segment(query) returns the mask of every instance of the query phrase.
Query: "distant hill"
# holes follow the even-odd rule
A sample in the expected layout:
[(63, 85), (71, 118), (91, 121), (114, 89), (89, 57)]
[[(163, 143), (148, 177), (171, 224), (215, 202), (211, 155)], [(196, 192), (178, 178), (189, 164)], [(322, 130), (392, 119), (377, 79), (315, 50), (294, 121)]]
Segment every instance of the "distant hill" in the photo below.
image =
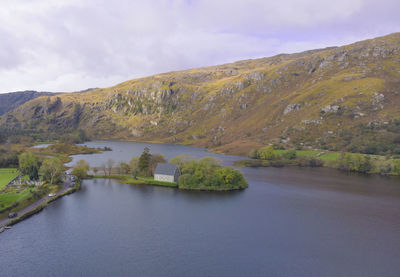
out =
[(55, 95), (52, 93), (48, 92), (26, 91), (21, 91), (19, 92), (15, 92), (0, 94), (0, 115), (4, 114), (9, 111), (14, 109), (23, 104), (31, 100), (41, 96), (46, 96)]
[(226, 153), (245, 154), (252, 148), (274, 143), (288, 148), (297, 147), (364, 152), (395, 153), (400, 151), (400, 32), (387, 36), (355, 43), (350, 45), (309, 51), (293, 54), (283, 54), (268, 58), (240, 61), (229, 64), (167, 73), (128, 81), (109, 88), (92, 90), (77, 94), (62, 94), (54, 96), (35, 98), (0, 118), (0, 126), (12, 133), (33, 134), (36, 138), (46, 136), (57, 137), (81, 128), (93, 138), (106, 138), (189, 144), (209, 147)]

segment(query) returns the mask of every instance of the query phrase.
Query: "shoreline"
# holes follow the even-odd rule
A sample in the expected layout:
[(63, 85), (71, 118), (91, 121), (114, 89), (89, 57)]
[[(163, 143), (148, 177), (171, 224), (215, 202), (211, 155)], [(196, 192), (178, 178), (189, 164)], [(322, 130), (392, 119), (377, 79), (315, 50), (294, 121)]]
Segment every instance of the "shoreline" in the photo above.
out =
[[(176, 183), (169, 183), (143, 179), (133, 180), (128, 180), (133, 176), (117, 175), (108, 176), (104, 175), (98, 175), (96, 176), (90, 176), (86, 179), (98, 178), (105, 179), (112, 179), (124, 184), (154, 186), (167, 187), (189, 192), (191, 191), (212, 192), (232, 192), (245, 190), (246, 188), (241, 187), (233, 188), (221, 188), (195, 187), (191, 188), (187, 187), (181, 187)], [(70, 187), (55, 196), (50, 198), (45, 197), (25, 208), (22, 211), (30, 207), (27, 211), (15, 218), (0, 220), (0, 230), (5, 227), (14, 225), (24, 220), (41, 211), (51, 203), (65, 196), (73, 193), (80, 189), (82, 180), (77, 180), (77, 181), (74, 187)], [(248, 156), (234, 155), (239, 158), (242, 157), (245, 159), (234, 161), (233, 165), (239, 167), (246, 167), (250, 168), (255, 167), (304, 167), (313, 168), (313, 166), (301, 166), (293, 163), (275, 165), (268, 160), (254, 159), (249, 159)], [(109, 141), (122, 142), (133, 142), (169, 145), (184, 145), (194, 147), (203, 148), (206, 152), (226, 155), (230, 155), (232, 154), (222, 153), (206, 147), (183, 144), (166, 143), (149, 141), (115, 140), (106, 140), (98, 139), (93, 142), (105, 142)], [(378, 172), (362, 173), (355, 172), (355, 173), (365, 175), (375, 175), (391, 177), (399, 177), (399, 175), (393, 174), (382, 174)], [(335, 169), (340, 171), (338, 168), (327, 165), (323, 165), (318, 167)], [(71, 162), (72, 156), (80, 154), (70, 154), (68, 157)], [(96, 153), (81, 153), (87, 155)], [(68, 185), (65, 181), (63, 185)]]
[(120, 182), (124, 184), (138, 185), (155, 186), (172, 188), (183, 191), (192, 191), (215, 192), (228, 192), (241, 191), (247, 189), (242, 187), (234, 188), (223, 188), (209, 187), (211, 188), (203, 187), (196, 187), (192, 188), (186, 187), (181, 187), (176, 183), (160, 182), (160, 181), (140, 179), (136, 180), (128, 180), (128, 178), (134, 178), (130, 176), (120, 175), (113, 175), (109, 176), (103, 175), (97, 175), (90, 178), (107, 179), (112, 179)]
[(257, 159), (242, 159), (244, 160), (235, 161), (233, 165), (237, 167), (260, 168), (258, 167), (265, 168), (271, 167), (278, 168), (284, 167), (291, 168), (289, 167), (306, 168), (328, 168), (336, 170), (342, 172), (354, 173), (362, 175), (371, 176), (394, 177), (400, 177), (400, 174), (388, 173), (384, 174), (380, 172), (365, 172), (351, 171), (341, 170), (340, 168), (330, 165), (326, 165), (322, 164), (321, 166), (310, 166), (308, 165), (304, 166), (294, 163), (287, 162), (287, 163), (280, 161), (280, 163), (276, 164), (273, 161)]
[[(176, 143), (168, 143), (157, 141), (148, 140), (114, 139), (98, 139), (87, 142), (105, 142), (109, 141), (114, 142), (125, 142), (144, 143), (166, 145), (178, 145), (194, 147), (201, 148), (205, 150), (206, 152), (216, 154), (228, 156), (235, 156), (242, 159), (237, 160), (233, 162), (233, 166), (242, 167), (294, 167), (292, 166), (313, 168), (314, 166), (301, 166), (300, 165), (291, 163), (276, 165), (267, 160), (255, 159), (250, 158), (249, 155), (244, 155), (232, 153), (227, 153), (219, 151), (214, 148), (207, 147), (194, 144)], [(399, 177), (400, 174), (390, 173), (383, 173), (376, 171), (365, 173), (355, 172), (361, 174), (374, 175), (395, 177)], [(305, 149), (305, 151), (312, 151), (325, 152), (328, 154), (339, 154), (343, 152), (338, 151), (328, 151), (320, 149)], [(326, 161), (321, 160), (323, 166), (315, 166), (316, 167), (332, 168), (341, 171), (339, 168), (332, 165), (332, 161), (328, 161), (328, 164), (324, 164)], [(385, 157), (382, 155), (378, 155), (358, 153), (349, 153), (352, 154), (359, 154), (365, 156), (377, 157), (381, 158)], [(319, 157), (312, 157), (315, 158)]]
[(0, 229), (5, 227), (12, 226), (40, 212), (45, 208), (51, 203), (65, 196), (73, 193), (80, 189), (81, 185), (81, 181), (77, 181), (75, 185), (75, 186), (69, 188), (54, 196), (47, 199), (46, 199), (46, 197), (41, 199), (27, 207), (23, 209), (22, 210), (26, 209), (30, 207), (27, 211), (15, 218), (11, 218), (11, 219), (8, 218), (4, 219), (0, 226)]

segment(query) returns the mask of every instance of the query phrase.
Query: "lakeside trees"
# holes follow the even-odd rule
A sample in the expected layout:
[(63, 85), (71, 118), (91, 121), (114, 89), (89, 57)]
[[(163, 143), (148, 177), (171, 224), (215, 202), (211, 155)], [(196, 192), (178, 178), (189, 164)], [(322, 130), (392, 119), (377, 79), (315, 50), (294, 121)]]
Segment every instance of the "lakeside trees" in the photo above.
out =
[(159, 154), (151, 154), (149, 163), (147, 171), (150, 176), (153, 176), (158, 163), (163, 163), (167, 162), (167, 161), (163, 155)]
[(136, 177), (139, 173), (139, 168), (138, 163), (139, 165), (139, 158), (137, 157), (133, 157), (135, 158), (132, 158), (129, 164), (130, 168), (130, 173), (131, 171), (132, 176)]
[(62, 177), (64, 174), (64, 166), (62, 162), (62, 161), (57, 158), (49, 158), (51, 159), (46, 159), (43, 163), (40, 169), (43, 173), (43, 177), (45, 181), (49, 182), (50, 184), (54, 184), (60, 182)]
[(368, 173), (372, 168), (371, 159), (369, 155), (342, 153), (338, 161), (339, 169), (346, 171), (350, 171), (364, 173)]
[(135, 157), (131, 159), (130, 164), (130, 169), (133, 176), (141, 175), (146, 176), (153, 176), (158, 163), (163, 163), (167, 161), (163, 155), (159, 154), (150, 154), (150, 149), (146, 147), (145, 147), (143, 152), (139, 158)]
[(249, 156), (253, 159), (249, 160), (243, 160), (235, 162), (235, 164), (240, 166), (261, 167), (267, 167), (271, 166), (276, 167), (291, 166), (317, 167), (321, 166), (335, 168), (342, 171), (372, 174), (391, 175), (400, 175), (400, 155), (388, 155), (384, 156), (344, 152), (322, 151), (314, 149), (306, 150), (287, 150), (279, 148), (275, 146), (266, 146), (261, 148), (251, 150)]
[(242, 173), (230, 167), (222, 167), (217, 159), (210, 157), (204, 157), (198, 161), (192, 160), (187, 160), (187, 157), (178, 157), (171, 159), (171, 163), (177, 164), (182, 174), (178, 181), (179, 188), (190, 189), (220, 190), (231, 189), (242, 189), (248, 187), (248, 185)]
[(394, 162), (394, 172), (400, 175), (400, 159), (396, 159)]
[(110, 158), (110, 159), (107, 160), (106, 165), (105, 165), (108, 172), (108, 175), (111, 175), (112, 173), (112, 169), (115, 163), (115, 161), (114, 160)]
[(38, 180), (39, 176), (38, 175), (40, 164), (39, 159), (37, 156), (30, 152), (27, 152), (23, 153), (18, 156), (19, 164), (19, 169), (22, 174), (27, 175), (29, 176), (30, 180)]
[(72, 174), (77, 177), (77, 178), (81, 180), (85, 178), (87, 178), (88, 174), (87, 173), (90, 168), (89, 164), (86, 161), (82, 160), (81, 160), (77, 162), (77, 163), (74, 167), (72, 171)]
[(126, 175), (130, 173), (130, 166), (125, 162), (120, 162), (117, 167), (118, 171), (119, 174)]
[(313, 156), (303, 155), (298, 155), (296, 150), (291, 150), (275, 149), (274, 146), (267, 146), (259, 149), (255, 149), (250, 152), (250, 157), (254, 159), (258, 159), (266, 161), (269, 166), (281, 167), (287, 165), (295, 165), (305, 167), (309, 166), (310, 167), (319, 167), (323, 165), (322, 161), (321, 161)]

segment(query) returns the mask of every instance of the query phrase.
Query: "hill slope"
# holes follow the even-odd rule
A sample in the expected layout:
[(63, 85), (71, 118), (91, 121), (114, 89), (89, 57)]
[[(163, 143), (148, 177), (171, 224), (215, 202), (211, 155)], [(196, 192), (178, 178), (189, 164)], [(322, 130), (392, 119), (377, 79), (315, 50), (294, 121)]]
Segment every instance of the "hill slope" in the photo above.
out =
[(49, 96), (54, 94), (49, 92), (26, 91), (21, 91), (19, 92), (15, 92), (0, 94), (0, 115), (2, 115), (9, 111), (10, 111), (27, 102), (38, 97), (43, 96)]
[(32, 134), (37, 137), (55, 136), (78, 129), (83, 129), (93, 138), (108, 138), (190, 144), (206, 146), (228, 153), (247, 154), (250, 149), (269, 143), (278, 143), (290, 147), (301, 146), (335, 150), (344, 149), (352, 151), (390, 153), (400, 152), (400, 32), (387, 36), (355, 43), (347, 46), (323, 49), (294, 54), (283, 54), (268, 58), (241, 61), (223, 65), (169, 73), (128, 81), (107, 89), (95, 89), (87, 92), (36, 98), (0, 118), (0, 125), (10, 133)]

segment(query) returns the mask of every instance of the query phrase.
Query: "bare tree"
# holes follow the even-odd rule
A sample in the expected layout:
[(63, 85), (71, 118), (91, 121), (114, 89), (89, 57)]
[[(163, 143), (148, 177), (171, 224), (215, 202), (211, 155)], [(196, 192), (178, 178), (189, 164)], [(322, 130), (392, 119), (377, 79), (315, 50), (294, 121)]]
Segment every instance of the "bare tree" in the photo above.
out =
[(99, 168), (100, 170), (104, 172), (104, 175), (107, 175), (106, 165), (103, 163), (102, 163)]
[(138, 166), (139, 158), (137, 157), (135, 157), (131, 159), (129, 166), (130, 166), (130, 170), (133, 176), (135, 177), (137, 176), (139, 172)]
[(112, 169), (115, 163), (113, 159), (112, 161), (111, 157), (109, 160), (108, 158), (106, 165), (108, 172), (109, 175), (111, 175), (112, 171)]
[(130, 169), (129, 165), (125, 162), (120, 162), (117, 167), (119, 175), (120, 174), (125, 174), (123, 175), (129, 174), (130, 170)]
[(152, 154), (150, 158), (150, 160), (148, 170), (150, 175), (153, 176), (158, 163), (165, 163), (167, 161), (163, 155), (159, 154)]

